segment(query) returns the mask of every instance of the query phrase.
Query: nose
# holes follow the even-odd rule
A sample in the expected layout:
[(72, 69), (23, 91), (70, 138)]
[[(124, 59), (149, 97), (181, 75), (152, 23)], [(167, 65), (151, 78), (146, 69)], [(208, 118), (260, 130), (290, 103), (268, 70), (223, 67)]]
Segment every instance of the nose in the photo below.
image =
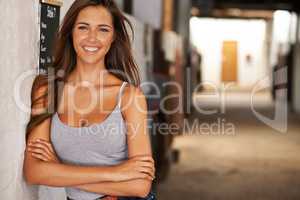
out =
[(88, 34), (88, 40), (91, 41), (96, 41), (97, 39), (97, 31), (95, 30), (90, 30)]

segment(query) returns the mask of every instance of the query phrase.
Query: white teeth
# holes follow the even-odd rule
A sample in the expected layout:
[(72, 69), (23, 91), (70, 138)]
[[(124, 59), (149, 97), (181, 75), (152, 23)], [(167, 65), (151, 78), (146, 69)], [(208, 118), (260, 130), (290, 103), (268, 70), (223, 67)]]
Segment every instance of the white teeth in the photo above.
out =
[(87, 51), (94, 52), (98, 50), (100, 48), (94, 47), (85, 47), (83, 48)]

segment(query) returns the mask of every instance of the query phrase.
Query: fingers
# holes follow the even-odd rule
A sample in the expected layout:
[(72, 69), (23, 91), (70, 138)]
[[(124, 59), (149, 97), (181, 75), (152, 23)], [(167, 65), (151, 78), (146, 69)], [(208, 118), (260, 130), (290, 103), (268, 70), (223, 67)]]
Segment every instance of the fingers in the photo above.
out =
[(140, 169), (140, 172), (143, 177), (141, 178), (145, 178), (150, 180), (154, 180), (155, 179), (155, 175), (153, 171), (148, 169), (143, 168), (145, 169)]
[(153, 171), (155, 170), (155, 166), (154, 166), (155, 164), (153, 158), (150, 156), (142, 156), (140, 157), (135, 157), (134, 160), (139, 166), (143, 167), (148, 168)]
[(140, 156), (142, 157), (137, 157), (133, 158), (133, 161), (139, 165), (140, 166), (147, 167), (152, 169), (156, 168), (154, 167), (155, 163), (152, 157), (150, 156)]
[(49, 161), (51, 159), (50, 157), (44, 150), (36, 148), (29, 148), (31, 147), (27, 148), (28, 152), (30, 152), (32, 156), (38, 159), (45, 161)]
[(50, 157), (44, 150), (37, 147), (31, 145), (31, 146), (26, 148), (27, 151), (34, 157), (40, 160), (44, 161), (48, 161), (50, 158)]
[(141, 163), (143, 164), (139, 165), (139, 170), (140, 172), (149, 174), (150, 176), (154, 178), (155, 176), (155, 169), (154, 164), (148, 163)]
[[(152, 181), (155, 177), (155, 172), (154, 161), (152, 157), (153, 156), (145, 155), (138, 155), (140, 156), (136, 156), (132, 157), (121, 164), (116, 168), (118, 172), (117, 175), (119, 175), (117, 182), (118, 181), (122, 181), (138, 179), (144, 179)], [(121, 179), (119, 178), (122, 177)]]
[(151, 180), (155, 179), (155, 168), (154, 164), (155, 164), (153, 159), (152, 156), (136, 156), (130, 159), (137, 165), (137, 166), (141, 176), (142, 176), (141, 178), (147, 179), (153, 181)]
[(153, 169), (154, 167), (154, 163), (150, 162), (140, 161), (134, 161), (140, 166), (145, 167)]
[(142, 161), (154, 163), (154, 158), (153, 160), (152, 156), (147, 156), (141, 155), (143, 156), (135, 156), (131, 158), (130, 159), (138, 161)]
[(31, 155), (36, 158), (45, 161), (56, 161), (56, 156), (53, 149), (51, 144), (48, 142), (44, 140), (39, 139), (35, 141), (30, 141), (28, 144), (27, 150), (32, 153), (31, 154)]
[(49, 158), (43, 154), (35, 153), (31, 153), (32, 156), (40, 160), (48, 162), (46, 161), (49, 161)]
[(155, 178), (155, 176), (150, 174), (143, 171), (139, 172), (139, 173), (137, 178), (140, 179), (146, 179), (150, 181), (153, 181)]
[(51, 153), (52, 153), (45, 144), (38, 142), (33, 142), (35, 143), (30, 143), (28, 149), (29, 150), (36, 153), (44, 154), (48, 157), (50, 158), (51, 157)]
[(59, 162), (59, 160), (54, 149), (53, 148), (52, 144), (49, 142), (45, 140), (41, 140), (43, 139), (39, 140), (39, 142), (40, 142), (47, 147), (48, 152), (51, 157), (51, 160), (57, 162)]
[(154, 178), (155, 176), (155, 170), (154, 166), (148, 167), (149, 166), (144, 167), (146, 166), (142, 166), (140, 169), (141, 172), (146, 173), (150, 175)]
[(51, 144), (51, 143), (48, 142), (48, 141), (41, 139), (36, 140), (39, 142), (41, 142), (41, 144), (45, 145), (51, 153), (54, 153), (55, 152)]

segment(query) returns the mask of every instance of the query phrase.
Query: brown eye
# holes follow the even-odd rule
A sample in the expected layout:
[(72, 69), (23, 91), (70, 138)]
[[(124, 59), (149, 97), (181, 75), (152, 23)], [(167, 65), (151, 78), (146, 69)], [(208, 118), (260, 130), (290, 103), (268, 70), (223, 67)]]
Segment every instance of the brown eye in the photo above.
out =
[(103, 28), (98, 29), (102, 32), (109, 32), (109, 29)]
[(85, 26), (79, 26), (78, 29), (81, 30), (87, 30), (87, 27)]

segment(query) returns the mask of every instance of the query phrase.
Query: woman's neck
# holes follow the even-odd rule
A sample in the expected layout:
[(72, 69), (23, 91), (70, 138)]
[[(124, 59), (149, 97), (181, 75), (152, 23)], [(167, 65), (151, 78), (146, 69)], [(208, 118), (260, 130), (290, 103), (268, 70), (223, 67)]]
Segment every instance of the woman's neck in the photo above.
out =
[(104, 64), (105, 63), (99, 64), (89, 64), (78, 62), (72, 74), (71, 79), (72, 82), (79, 83), (88, 82), (89, 84), (96, 85), (103, 85), (103, 83), (101, 83), (101, 81), (103, 82), (104, 78), (108, 75), (108, 72)]

